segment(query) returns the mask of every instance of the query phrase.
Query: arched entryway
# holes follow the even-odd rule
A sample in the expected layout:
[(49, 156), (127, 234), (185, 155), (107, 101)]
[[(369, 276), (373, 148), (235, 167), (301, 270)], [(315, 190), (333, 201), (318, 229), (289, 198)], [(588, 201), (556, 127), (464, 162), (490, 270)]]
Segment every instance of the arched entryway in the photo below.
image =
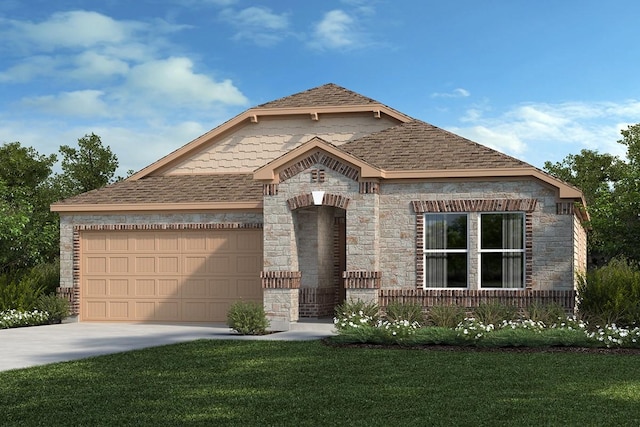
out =
[(299, 208), (293, 211), (294, 227), (300, 277), (299, 314), (301, 318), (317, 318), (333, 316), (336, 305), (343, 303), (345, 296), (345, 290), (342, 281), (342, 274), (346, 267), (346, 211), (338, 207), (326, 205), (312, 205)]

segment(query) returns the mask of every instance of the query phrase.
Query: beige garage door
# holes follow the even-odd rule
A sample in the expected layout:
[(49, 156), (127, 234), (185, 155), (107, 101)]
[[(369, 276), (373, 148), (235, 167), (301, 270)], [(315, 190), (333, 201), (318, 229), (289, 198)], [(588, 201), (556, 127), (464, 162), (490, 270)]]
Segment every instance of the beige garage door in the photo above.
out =
[(81, 255), (81, 306), (80, 321), (117, 321), (224, 322), (229, 305), (237, 299), (263, 301), (259, 275), (262, 268), (262, 230), (226, 229), (225, 230), (127, 231), (83, 232), (80, 239)]

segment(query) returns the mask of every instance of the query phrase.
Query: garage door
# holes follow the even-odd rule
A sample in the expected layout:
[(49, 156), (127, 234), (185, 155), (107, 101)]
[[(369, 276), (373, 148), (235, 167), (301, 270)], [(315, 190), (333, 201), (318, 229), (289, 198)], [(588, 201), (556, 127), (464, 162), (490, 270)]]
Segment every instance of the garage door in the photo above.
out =
[(80, 321), (116, 321), (225, 322), (228, 308), (232, 302), (240, 299), (262, 301), (262, 292), (259, 275), (262, 268), (262, 230), (217, 229), (213, 230), (178, 230), (83, 232), (80, 237), (81, 263), (80, 279), (81, 287)]

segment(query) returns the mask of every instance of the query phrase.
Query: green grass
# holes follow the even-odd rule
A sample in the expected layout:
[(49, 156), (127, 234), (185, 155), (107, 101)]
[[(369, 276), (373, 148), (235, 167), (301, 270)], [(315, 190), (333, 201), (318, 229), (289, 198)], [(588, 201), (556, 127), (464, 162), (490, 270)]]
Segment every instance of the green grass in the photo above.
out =
[(329, 347), (318, 341), (303, 342), (233, 341), (202, 340), (193, 342), (0, 373), (0, 426), (222, 426), (227, 425), (258, 426), (441, 426), (636, 425), (640, 416), (640, 356), (625, 354), (533, 353), (493, 352), (466, 350), (442, 351), (437, 350)]

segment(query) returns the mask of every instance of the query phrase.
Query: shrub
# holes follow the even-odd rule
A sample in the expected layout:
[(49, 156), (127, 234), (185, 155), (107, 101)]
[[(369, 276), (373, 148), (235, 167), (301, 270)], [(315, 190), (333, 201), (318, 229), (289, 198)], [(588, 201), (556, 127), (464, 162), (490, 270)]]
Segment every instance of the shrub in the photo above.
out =
[(452, 329), (456, 327), (465, 317), (465, 309), (459, 306), (453, 305), (441, 305), (437, 306), (430, 307), (427, 318), (430, 324), (434, 326)]
[(525, 317), (535, 322), (541, 322), (549, 326), (554, 324), (561, 320), (565, 319), (567, 315), (563, 306), (557, 303), (544, 304), (535, 302), (525, 309)]
[(392, 322), (407, 321), (410, 323), (416, 322), (420, 324), (424, 324), (424, 314), (421, 305), (414, 302), (410, 303), (396, 301), (394, 300), (389, 303), (386, 308), (386, 319)]
[(34, 309), (37, 299), (44, 293), (44, 287), (35, 280), (26, 276), (21, 278), (15, 276), (3, 275), (0, 278), (0, 311), (14, 309), (27, 312)]
[(265, 313), (263, 305), (257, 302), (235, 301), (231, 306), (227, 314), (227, 323), (230, 328), (242, 335), (262, 335), (266, 334), (266, 330), (270, 325)]
[(15, 328), (15, 327), (34, 326), (47, 324), (49, 320), (49, 316), (48, 313), (36, 310), (30, 311), (24, 311), (12, 309), (10, 310), (0, 311), (0, 329)]
[(350, 300), (338, 305), (335, 309), (334, 325), (338, 331), (366, 325), (371, 326), (375, 325), (378, 321), (380, 317), (380, 310), (378, 304), (364, 302), (360, 300)]
[(36, 308), (40, 311), (45, 312), (49, 314), (49, 323), (61, 323), (62, 320), (69, 316), (70, 312), (69, 304), (67, 300), (54, 294), (50, 294), (48, 295), (41, 295), (36, 302)]
[(640, 270), (623, 258), (615, 258), (603, 267), (578, 276), (578, 309), (581, 317), (593, 325), (617, 324), (623, 326), (631, 326), (640, 322), (640, 279)]
[(514, 320), (517, 315), (517, 307), (507, 305), (497, 302), (491, 302), (489, 303), (482, 303), (473, 310), (474, 316), (478, 321), (487, 325), (502, 323), (504, 321)]

